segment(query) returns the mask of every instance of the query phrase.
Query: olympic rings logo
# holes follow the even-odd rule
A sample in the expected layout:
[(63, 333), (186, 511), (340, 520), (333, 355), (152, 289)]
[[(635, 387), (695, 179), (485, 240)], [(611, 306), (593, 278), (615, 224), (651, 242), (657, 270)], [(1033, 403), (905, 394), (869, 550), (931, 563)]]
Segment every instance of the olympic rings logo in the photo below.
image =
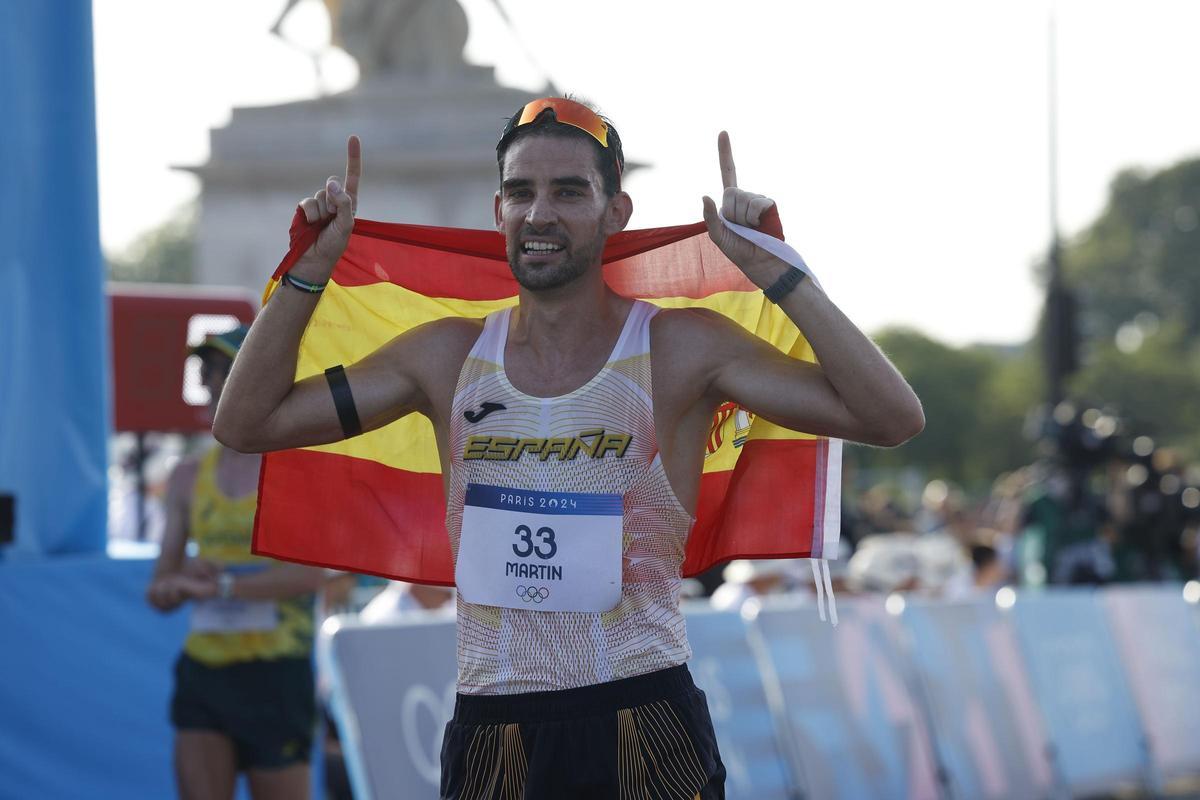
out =
[(539, 604), (549, 596), (549, 590), (544, 587), (527, 586), (521, 585), (516, 588), (516, 595), (522, 600)]

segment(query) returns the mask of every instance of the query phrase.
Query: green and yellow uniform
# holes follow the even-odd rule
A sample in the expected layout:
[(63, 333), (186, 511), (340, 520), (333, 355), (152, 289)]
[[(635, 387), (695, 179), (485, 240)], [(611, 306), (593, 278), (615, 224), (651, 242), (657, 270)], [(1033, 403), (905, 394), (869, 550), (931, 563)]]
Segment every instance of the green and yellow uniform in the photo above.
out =
[[(239, 769), (276, 768), (309, 760), (315, 716), (314, 685), (311, 658), (313, 642), (313, 596), (307, 595), (276, 601), (211, 600), (199, 602), (193, 610), (193, 627), (175, 667), (175, 689), (171, 704), (171, 721), (178, 730), (213, 731), (229, 737), (234, 743)], [(188, 534), (197, 542), (199, 557), (213, 561), (235, 574), (249, 574), (271, 568), (273, 561), (250, 554), (257, 494), (236, 498), (227, 497), (216, 484), (216, 469), (221, 450), (218, 446), (205, 455), (200, 462), (191, 502)]]
[[(228, 498), (216, 484), (216, 466), (221, 448), (214, 448), (201, 460), (191, 504), (189, 525), (190, 535), (198, 545), (198, 557), (219, 563), (226, 569), (239, 574), (247, 574), (266, 569), (277, 562), (251, 554), (253, 523), (256, 507), (256, 493), (239, 498)], [(310, 658), (313, 644), (313, 599), (311, 594), (272, 602), (277, 611), (277, 625), (267, 630), (217, 631), (208, 632), (192, 631), (185, 642), (184, 653), (207, 666), (222, 666), (238, 662), (284, 658)]]

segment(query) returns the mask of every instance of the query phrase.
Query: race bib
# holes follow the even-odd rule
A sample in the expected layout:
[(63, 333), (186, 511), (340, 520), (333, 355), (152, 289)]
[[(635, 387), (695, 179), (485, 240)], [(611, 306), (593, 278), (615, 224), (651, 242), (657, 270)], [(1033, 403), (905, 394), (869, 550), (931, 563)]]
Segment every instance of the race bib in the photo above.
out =
[[(192, 612), (190, 630), (200, 633), (226, 633), (273, 630), (278, 626), (279, 620), (277, 602), (269, 600), (252, 601), (233, 599), (214, 598), (195, 602)], [(263, 571), (266, 567), (233, 565), (226, 568), (237, 575), (247, 575)]]
[(565, 493), (512, 489), (468, 483), (464, 501), (462, 529), (456, 566), (456, 581), (461, 597), (469, 603), (544, 611), (604, 612), (616, 607), (621, 595), (623, 501), (620, 494)]
[(278, 611), (275, 601), (248, 601), (214, 598), (196, 602), (192, 614), (191, 629), (196, 632), (212, 633), (217, 632), (222, 633), (256, 631), (270, 631), (278, 626)]

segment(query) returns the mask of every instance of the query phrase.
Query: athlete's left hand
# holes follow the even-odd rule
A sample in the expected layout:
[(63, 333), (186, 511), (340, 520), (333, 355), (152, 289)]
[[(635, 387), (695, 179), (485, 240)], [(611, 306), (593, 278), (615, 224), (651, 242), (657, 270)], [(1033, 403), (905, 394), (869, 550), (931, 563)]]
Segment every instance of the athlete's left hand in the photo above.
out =
[[(704, 220), (710, 237), (722, 252), (752, 280), (761, 287), (768, 286), (778, 278), (780, 262), (775, 257), (729, 230), (720, 220), (715, 202), (708, 196), (703, 197)], [(736, 168), (734, 163), (728, 134), (722, 130), (718, 138), (718, 151), (723, 187), (721, 214), (727, 221), (753, 228), (758, 227), (764, 214), (776, 205), (771, 198), (739, 189), (737, 185)]]

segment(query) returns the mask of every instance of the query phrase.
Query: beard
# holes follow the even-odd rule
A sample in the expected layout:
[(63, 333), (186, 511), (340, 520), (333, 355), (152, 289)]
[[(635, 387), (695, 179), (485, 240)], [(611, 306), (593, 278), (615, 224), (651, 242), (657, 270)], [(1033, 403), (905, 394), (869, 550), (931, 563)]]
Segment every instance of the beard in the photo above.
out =
[(603, 234), (598, 232), (595, 238), (582, 247), (576, 247), (570, 244), (565, 245), (558, 262), (553, 264), (527, 265), (520, 261), (524, 255), (520, 240), (530, 231), (523, 231), (521, 236), (515, 237), (508, 242), (506, 248), (510, 268), (515, 278), (521, 287), (530, 291), (544, 291), (556, 289), (569, 284), (585, 274), (592, 264), (599, 263), (606, 239)]

